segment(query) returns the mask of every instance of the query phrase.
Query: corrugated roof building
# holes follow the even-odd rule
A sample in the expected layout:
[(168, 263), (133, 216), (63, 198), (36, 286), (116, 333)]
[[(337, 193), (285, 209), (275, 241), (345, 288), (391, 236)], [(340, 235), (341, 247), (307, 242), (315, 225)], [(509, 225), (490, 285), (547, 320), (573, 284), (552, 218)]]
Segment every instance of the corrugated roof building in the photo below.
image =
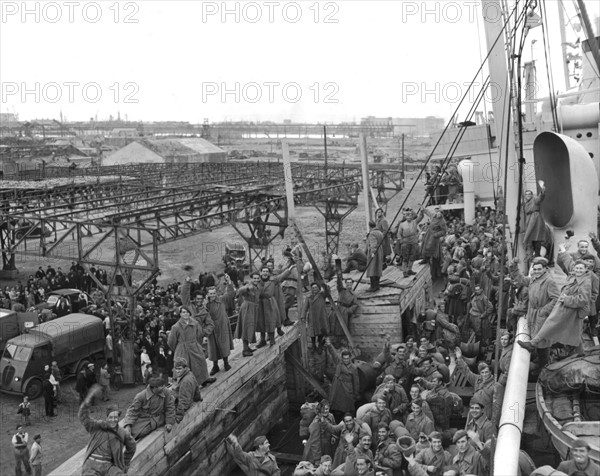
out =
[(123, 147), (107, 157), (102, 161), (103, 165), (114, 165), (134, 163), (183, 163), (206, 162), (218, 162), (225, 161), (226, 157), (226, 152), (206, 140), (199, 138), (194, 139), (139, 139)]

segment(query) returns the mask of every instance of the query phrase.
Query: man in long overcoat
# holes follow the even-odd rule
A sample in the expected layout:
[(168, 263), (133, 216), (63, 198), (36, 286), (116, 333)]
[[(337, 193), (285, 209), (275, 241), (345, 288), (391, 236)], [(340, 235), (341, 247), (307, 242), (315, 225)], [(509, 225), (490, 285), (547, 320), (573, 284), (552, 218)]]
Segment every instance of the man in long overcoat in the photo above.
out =
[(234, 348), (230, 322), (222, 297), (217, 295), (216, 288), (212, 287), (208, 289), (208, 296), (207, 309), (211, 318), (214, 323), (214, 332), (208, 337), (208, 355), (213, 364), (210, 375), (213, 375), (219, 371), (218, 360), (222, 358), (225, 371), (229, 371), (231, 367), (228, 362), (228, 358), (232, 349)]
[(328, 319), (325, 300), (323, 293), (319, 284), (314, 281), (311, 285), (311, 293), (307, 298), (305, 304), (304, 318), (307, 322), (308, 326), (308, 334), (312, 342), (312, 350), (322, 352), (323, 340), (329, 333)]
[(541, 246), (544, 242), (546, 233), (546, 227), (544, 219), (540, 212), (541, 205), (545, 197), (545, 189), (543, 181), (538, 181), (541, 189), (539, 196), (534, 197), (533, 192), (529, 190), (525, 192), (524, 204), (525, 222), (526, 220), (524, 241), (525, 245), (531, 247), (536, 257), (540, 255)]
[(547, 348), (556, 343), (572, 346), (576, 348), (578, 355), (584, 355), (582, 345), (582, 334), (583, 320), (589, 313), (592, 290), (592, 284), (586, 262), (577, 261), (574, 266), (573, 271), (565, 285), (561, 288), (561, 293), (551, 313), (535, 336), (528, 342), (518, 341), (519, 345), (531, 352), (535, 348)]
[(375, 222), (371, 221), (369, 223), (370, 230), (367, 236), (367, 256), (368, 260), (367, 275), (370, 279), (370, 287), (366, 290), (369, 292), (373, 292), (378, 290), (380, 286), (379, 284), (383, 269), (383, 264), (384, 258), (382, 242), (383, 242), (383, 234), (378, 229), (377, 231)]
[(391, 256), (392, 250), (391, 243), (391, 239), (389, 231), (390, 227), (385, 217), (385, 213), (382, 208), (378, 208), (375, 213), (376, 219), (376, 229), (382, 232), (383, 238), (383, 250), (384, 258)]
[[(528, 298), (527, 321), (531, 338), (538, 332), (554, 307), (560, 294), (559, 288), (551, 274), (547, 268), (548, 261), (542, 257), (538, 257), (533, 260), (531, 271), (531, 277), (527, 278), (522, 275), (518, 268), (519, 259), (515, 258), (509, 266), (509, 270), (511, 277), (519, 286), (524, 285), (528, 286)], [(538, 365), (544, 365), (547, 360), (548, 352), (546, 349), (538, 349)]]
[(169, 334), (167, 342), (169, 347), (173, 352), (173, 359), (185, 358), (189, 365), (190, 369), (200, 384), (204, 386), (214, 382), (216, 378), (209, 378), (205, 355), (201, 344), (204, 336), (212, 334), (214, 328), (214, 324), (207, 312), (202, 321), (206, 324), (202, 327), (197, 319), (193, 319), (189, 308), (181, 305), (180, 310), (180, 318), (173, 326)]
[(266, 336), (269, 336), (270, 345), (274, 345), (275, 341), (275, 331), (278, 325), (281, 325), (280, 303), (278, 301), (278, 292), (277, 288), (292, 272), (294, 266), (291, 266), (284, 272), (275, 277), (271, 277), (271, 271), (269, 267), (263, 266), (260, 273), (261, 280), (259, 287), (259, 305), (256, 328), (256, 331), (261, 333), (261, 339), (257, 346), (259, 348), (266, 346)]
[(251, 357), (254, 350), (249, 347), (249, 344), (255, 342), (256, 321), (259, 309), (259, 295), (260, 273), (254, 272), (251, 277), (251, 282), (246, 285), (239, 288), (237, 292), (237, 297), (243, 299), (238, 314), (238, 320), (234, 338), (243, 340), (243, 351), (242, 355), (245, 357)]
[(343, 413), (348, 412), (355, 413), (355, 402), (360, 398), (359, 387), (359, 380), (357, 366), (351, 361), (351, 353), (347, 350), (343, 350), (340, 357), (329, 341), (329, 339), (325, 339), (325, 345), (331, 350), (331, 354), (336, 364), (336, 368), (332, 383), (329, 401), (330, 401), (332, 410)]
[(430, 210), (424, 209), (423, 211), (430, 219), (428, 227), (423, 238), (421, 254), (423, 259), (419, 264), (424, 264), (432, 262), (431, 269), (433, 278), (439, 277), (440, 271), (440, 267), (437, 263), (442, 256), (441, 245), (443, 239), (447, 233), (447, 225), (440, 209), (436, 207), (432, 213)]

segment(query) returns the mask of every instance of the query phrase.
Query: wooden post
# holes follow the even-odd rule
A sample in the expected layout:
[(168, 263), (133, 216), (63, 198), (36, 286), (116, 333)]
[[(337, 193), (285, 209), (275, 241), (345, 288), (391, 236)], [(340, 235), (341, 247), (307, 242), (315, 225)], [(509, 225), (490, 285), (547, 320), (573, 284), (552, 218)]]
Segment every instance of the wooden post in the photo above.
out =
[[(295, 209), (294, 202), (293, 179), (291, 163), (289, 151), (289, 147), (287, 139), (282, 139), (282, 152), (284, 177), (286, 192), (286, 198), (288, 214), (288, 223), (292, 225), (291, 229), (294, 233), (297, 228), (295, 225)], [(302, 270), (302, 264), (299, 260), (296, 264), (297, 279), (296, 294), (298, 318), (298, 324), (300, 331), (300, 356), (302, 364), (307, 369), (309, 364), (308, 357), (307, 333), (306, 324), (300, 319), (303, 314), (304, 308), (301, 276)], [(302, 391), (303, 396), (306, 393)]]
[(360, 141), (361, 161), (363, 184), (363, 196), (365, 203), (366, 232), (369, 233), (369, 223), (371, 219), (370, 192), (370, 186), (368, 164), (368, 160), (367, 143), (365, 134), (360, 134)]
[(312, 266), (316, 282), (321, 285), (326, 298), (328, 298), (332, 306), (332, 308), (341, 326), (348, 341), (350, 348), (354, 351), (355, 356), (359, 354), (357, 349), (347, 326), (345, 323), (337, 305), (333, 299), (329, 289), (326, 284), (311, 253), (310, 252), (296, 223), (292, 222), (292, 225), (295, 230), (299, 242), (302, 246), (307, 257)]

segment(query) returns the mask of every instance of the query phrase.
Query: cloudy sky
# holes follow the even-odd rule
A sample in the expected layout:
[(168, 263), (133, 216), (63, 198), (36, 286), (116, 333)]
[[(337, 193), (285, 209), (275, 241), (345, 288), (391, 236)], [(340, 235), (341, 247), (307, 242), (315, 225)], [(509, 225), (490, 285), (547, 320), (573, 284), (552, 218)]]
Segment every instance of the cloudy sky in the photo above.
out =
[[(433, 115), (448, 118), (485, 56), (485, 33), (479, 1), (310, 1), (290, 2), (112, 1), (21, 2), (3, 1), (0, 29), (0, 78), (2, 85), (1, 112), (18, 112), (20, 120), (63, 117), (69, 120), (108, 119), (110, 115), (133, 120), (179, 120), (192, 122), (234, 120), (284, 120), (311, 122), (357, 121), (364, 116), (422, 117)], [(540, 27), (530, 33), (524, 51), (524, 60), (539, 59), (538, 76), (545, 77)], [(558, 60), (560, 40), (556, 24), (558, 0), (546, 0), (548, 16), (552, 23), (553, 53)], [(578, 24), (572, 1), (564, 1), (565, 19)], [(586, 2), (592, 20), (598, 15), (598, 3)], [(555, 72), (555, 88), (565, 90), (561, 74)], [(568, 24), (567, 35), (572, 42), (579, 36)]]

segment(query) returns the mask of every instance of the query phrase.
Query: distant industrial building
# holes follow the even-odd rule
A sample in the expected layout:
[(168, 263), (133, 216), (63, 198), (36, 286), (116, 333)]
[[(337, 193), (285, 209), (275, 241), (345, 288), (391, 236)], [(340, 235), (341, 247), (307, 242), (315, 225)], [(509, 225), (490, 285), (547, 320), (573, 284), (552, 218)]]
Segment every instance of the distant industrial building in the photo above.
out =
[(404, 134), (414, 136), (429, 136), (445, 127), (445, 122), (443, 118), (431, 116), (423, 118), (394, 118), (390, 117), (384, 118), (369, 116), (361, 119), (361, 125), (368, 126), (374, 126), (384, 128), (388, 128), (393, 137), (398, 137)]
[(105, 158), (101, 164), (106, 165), (115, 165), (137, 163), (185, 163), (208, 162), (221, 162), (226, 160), (226, 152), (213, 144), (201, 138), (185, 138), (183, 139), (140, 139), (132, 142)]

